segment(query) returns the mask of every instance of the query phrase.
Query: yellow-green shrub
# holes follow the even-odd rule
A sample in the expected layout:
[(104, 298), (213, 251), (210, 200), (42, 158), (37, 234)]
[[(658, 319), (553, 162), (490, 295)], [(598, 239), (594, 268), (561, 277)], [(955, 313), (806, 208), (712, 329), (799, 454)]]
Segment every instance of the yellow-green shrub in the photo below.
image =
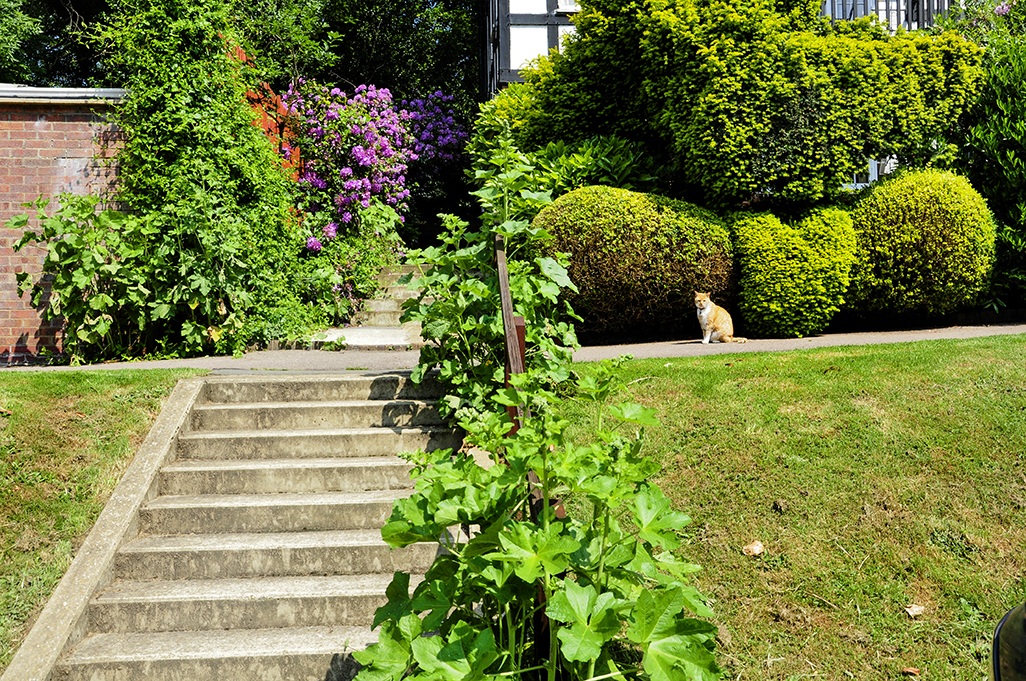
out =
[(852, 212), (858, 245), (857, 258), (848, 295), (851, 307), (861, 313), (881, 311), (900, 313), (944, 314), (974, 303), (987, 284), (995, 255), (995, 225), (985, 201), (966, 179), (949, 171), (923, 170), (902, 173), (872, 186), (857, 202)]
[(868, 20), (832, 23), (819, 16), (819, 0), (747, 0), (591, 0), (575, 19), (576, 32), (562, 53), (554, 54), (524, 75), (533, 86), (538, 110), (529, 125), (536, 139), (574, 141), (594, 134), (610, 134), (647, 144), (650, 154), (680, 168), (676, 191), (686, 190), (712, 208), (733, 208), (757, 198), (793, 205), (814, 205), (833, 195), (872, 159), (896, 154), (917, 158), (934, 150), (934, 144), (972, 101), (981, 77), (979, 48), (953, 32), (890, 34), (883, 26)]
[(548, 248), (569, 254), (568, 274), (580, 290), (569, 301), (583, 320), (579, 327), (580, 334), (637, 332), (641, 334), (677, 332), (694, 327), (693, 297), (695, 290), (710, 291), (720, 300), (730, 297), (734, 285), (729, 230), (725, 222), (709, 211), (661, 196), (599, 186), (591, 186), (567, 193), (542, 210), (532, 223), (554, 235)]
[(770, 213), (741, 215), (733, 223), (735, 253), (740, 267), (739, 306), (748, 333), (774, 337), (798, 337), (814, 334), (823, 330), (843, 303), (843, 295), (849, 284), (849, 274), (855, 259), (856, 241), (851, 217), (845, 211), (835, 208), (825, 208), (814, 212), (795, 224), (786, 224)]

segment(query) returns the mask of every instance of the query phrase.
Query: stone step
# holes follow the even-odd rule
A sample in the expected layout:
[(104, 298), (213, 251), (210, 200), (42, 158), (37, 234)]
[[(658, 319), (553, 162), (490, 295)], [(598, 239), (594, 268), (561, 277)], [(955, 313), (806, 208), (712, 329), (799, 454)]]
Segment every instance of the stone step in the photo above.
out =
[(381, 528), (390, 516), (394, 500), (410, 495), (411, 489), (356, 492), (328, 492), (312, 494), (274, 494), (182, 495), (157, 497), (140, 508), (140, 531), (145, 534), (158, 535), (196, 534), (205, 532), (228, 533), (245, 533), (374, 529)]
[(356, 400), (383, 400), (406, 399), (431, 400), (440, 398), (444, 392), (435, 379), (429, 375), (421, 384), (416, 384), (405, 374), (384, 374), (378, 375), (343, 377), (333, 376), (329, 377), (301, 376), (287, 379), (211, 378), (206, 384), (200, 401), (208, 403), (243, 403), (329, 400), (333, 401)]
[(439, 549), (437, 544), (415, 544), (402, 549), (392, 549), (382, 541), (379, 530), (337, 530), (333, 531), (140, 536), (124, 545), (115, 557), (114, 578), (129, 580), (164, 579), (206, 579), (265, 576), (387, 573), (398, 571), (425, 573)]
[(401, 320), (402, 312), (399, 310), (386, 310), (382, 311), (368, 310), (363, 310), (356, 313), (351, 320), (351, 324), (375, 327), (398, 327), (402, 326)]
[(385, 288), (380, 295), (387, 299), (392, 299), (401, 303), (412, 298), (416, 298), (419, 294), (419, 291), (409, 288), (405, 286), (396, 284)]
[(238, 494), (259, 494), (378, 490), (410, 488), (413, 484), (409, 474), (412, 467), (410, 463), (397, 457), (378, 456), (321, 459), (195, 460), (178, 461), (165, 466), (160, 472), (159, 495)]
[(429, 271), (430, 266), (426, 265), (407, 265), (399, 266), (388, 271), (383, 271), (378, 275), (377, 280), (380, 285), (386, 287), (394, 284), (403, 276), (407, 274), (412, 274), (417, 275), (423, 272)]
[(193, 432), (180, 434), (178, 442), (179, 459), (245, 459), (355, 457), (363, 457), (422, 450), (429, 451), (448, 448), (458, 450), (462, 442), (462, 435), (443, 427), (392, 428), (377, 427), (345, 429), (241, 430), (222, 432)]
[(311, 626), (371, 626), (376, 609), (388, 601), (384, 595), (393, 575), (389, 574), (286, 577), (160, 581), (116, 581), (90, 603), (89, 616), (91, 631), (98, 633), (306, 627)]
[(285, 681), (331, 681), (352, 678), (352, 668), (347, 674), (346, 665), (352, 664), (346, 652), (362, 649), (377, 641), (378, 633), (367, 627), (322, 626), (275, 629), (96, 634), (84, 639), (60, 662), (53, 675), (54, 681), (210, 681), (258, 679)]
[(394, 312), (401, 315), (401, 301), (394, 298), (383, 298), (381, 299), (369, 299), (364, 302), (364, 310), (374, 312)]
[(359, 401), (308, 401), (197, 405), (191, 413), (191, 426), (194, 431), (216, 431), (272, 429), (325, 429), (356, 428), (377, 426), (390, 427), (438, 426), (443, 424), (436, 403), (419, 400), (400, 400), (384, 401), (363, 400)]

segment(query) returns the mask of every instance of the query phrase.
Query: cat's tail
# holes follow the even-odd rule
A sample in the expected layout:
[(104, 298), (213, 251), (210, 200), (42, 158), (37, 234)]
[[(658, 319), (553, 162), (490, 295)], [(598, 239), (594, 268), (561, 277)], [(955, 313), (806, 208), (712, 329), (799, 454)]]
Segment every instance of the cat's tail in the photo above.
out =
[(748, 342), (748, 339), (744, 337), (739, 337), (735, 336), (732, 338), (732, 342), (739, 343), (744, 343)]

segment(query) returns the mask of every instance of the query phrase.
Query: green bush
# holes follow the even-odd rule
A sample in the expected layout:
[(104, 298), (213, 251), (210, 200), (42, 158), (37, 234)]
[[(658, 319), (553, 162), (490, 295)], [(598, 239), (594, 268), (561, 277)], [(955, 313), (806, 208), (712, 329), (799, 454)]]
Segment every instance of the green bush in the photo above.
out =
[(893, 35), (868, 20), (832, 24), (817, 16), (819, 2), (778, 3), (762, 0), (740, 3), (729, 0), (604, 0), (587, 4), (575, 22), (578, 31), (562, 54), (553, 55), (527, 74), (537, 107), (528, 127), (536, 139), (578, 141), (585, 134), (613, 134), (646, 144), (650, 154), (680, 169), (679, 176), (697, 185), (705, 205), (730, 208), (757, 199), (804, 206), (831, 196), (873, 157), (922, 155), (970, 103), (980, 78), (979, 49), (955, 33)]
[(721, 300), (730, 298), (734, 284), (729, 231), (726, 223), (710, 212), (687, 203), (652, 194), (643, 194), (615, 188), (590, 186), (563, 195), (541, 211), (532, 224), (553, 234), (550, 249), (569, 254), (568, 272), (579, 291), (568, 299), (582, 320), (579, 330), (582, 334), (637, 332), (676, 333), (694, 327), (693, 295), (696, 290), (710, 291)]
[(857, 258), (848, 295), (852, 309), (862, 314), (874, 312), (944, 314), (974, 303), (987, 284), (995, 256), (995, 225), (985, 201), (966, 179), (949, 171), (922, 170), (900, 173), (870, 187), (855, 205), (852, 214), (858, 243)]
[(509, 134), (516, 146), (526, 149), (536, 146), (535, 141), (528, 134), (525, 127), (538, 110), (533, 87), (523, 83), (512, 83), (486, 102), (481, 104), (477, 115), (473, 121), (472, 132), (465, 149), (472, 159), (487, 157), (497, 144), (500, 137), (505, 134)]
[(768, 213), (742, 215), (733, 224), (735, 253), (740, 270), (739, 305), (746, 327), (753, 334), (774, 337), (797, 337), (815, 334), (823, 330), (843, 303), (843, 296), (849, 284), (849, 274), (855, 259), (856, 240), (851, 218), (845, 211), (835, 208), (825, 208), (814, 212), (795, 224), (787, 224)]
[(962, 119), (955, 167), (965, 174), (986, 199), (998, 222), (1003, 225), (998, 234), (998, 259), (990, 297), (993, 305), (1022, 306), (1026, 300), (1026, 98), (1023, 93), (1026, 80), (1026, 3), (1008, 3), (1005, 15), (997, 15), (989, 5), (974, 8), (980, 14), (967, 16), (958, 29), (965, 30), (986, 47), (984, 60), (985, 76), (983, 86), (974, 106)]

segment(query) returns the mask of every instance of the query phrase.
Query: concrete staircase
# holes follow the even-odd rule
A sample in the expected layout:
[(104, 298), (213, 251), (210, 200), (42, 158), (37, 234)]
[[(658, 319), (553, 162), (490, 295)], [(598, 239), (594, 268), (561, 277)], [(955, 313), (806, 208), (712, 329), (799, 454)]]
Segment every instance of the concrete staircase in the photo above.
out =
[(375, 297), (364, 301), (362, 310), (354, 315), (349, 326), (339, 329), (330, 329), (320, 333), (313, 339), (312, 348), (317, 349), (341, 345), (350, 350), (397, 350), (418, 349), (425, 344), (420, 335), (421, 327), (419, 322), (400, 323), (403, 302), (416, 296), (415, 292), (397, 283), (399, 278), (405, 274), (418, 272), (418, 267), (410, 265), (402, 265), (396, 270), (382, 272), (377, 279), (382, 288)]
[(369, 626), (395, 570), (423, 573), (436, 556), (436, 545), (419, 545), (392, 551), (379, 537), (394, 500), (411, 492), (408, 463), (396, 456), (397, 452), (460, 446), (458, 436), (441, 424), (435, 404), (439, 394), (432, 384), (414, 385), (404, 374), (370, 376), (285, 376), (272, 379), (208, 378), (178, 440), (176, 459), (160, 468), (157, 492), (139, 510), (138, 533), (119, 548), (114, 560), (112, 580), (88, 605), (88, 633), (59, 660), (51, 678), (70, 681), (215, 680), (331, 681), (351, 677), (353, 668), (345, 653), (377, 641)]
[(363, 310), (354, 316), (353, 323), (366, 326), (389, 327), (400, 327), (401, 305), (407, 300), (416, 296), (416, 292), (398, 284), (399, 278), (406, 274), (417, 273), (418, 267), (411, 265), (402, 265), (396, 270), (383, 272), (378, 278), (378, 282), (382, 287), (382, 291), (374, 298), (365, 301)]

